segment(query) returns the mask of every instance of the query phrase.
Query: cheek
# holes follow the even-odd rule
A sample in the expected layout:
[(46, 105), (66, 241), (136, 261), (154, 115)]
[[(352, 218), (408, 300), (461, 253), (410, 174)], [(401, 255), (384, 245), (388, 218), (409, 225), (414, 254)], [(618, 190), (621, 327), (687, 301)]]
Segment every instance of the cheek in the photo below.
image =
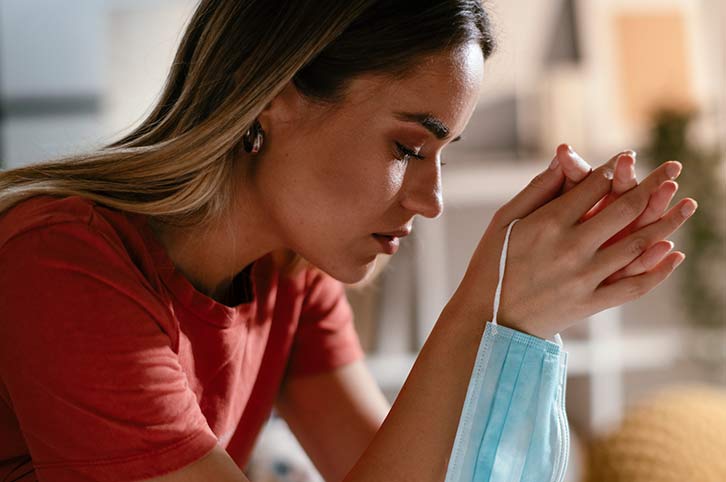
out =
[[(321, 233), (328, 236), (345, 238), (361, 231), (380, 229), (382, 217), (395, 202), (403, 184), (406, 171), (406, 163), (395, 160), (393, 152), (387, 152), (385, 146), (371, 147), (372, 140), (350, 136), (343, 142), (339, 139), (318, 139), (314, 142), (307, 142), (289, 151), (289, 156), (281, 156), (273, 177), (264, 187), (266, 192), (282, 192), (271, 201), (275, 205), (278, 215), (284, 217), (284, 224), (292, 223), (300, 229)], [(341, 230), (341, 226), (350, 226), (349, 230)]]
[[(373, 160), (366, 167), (354, 167), (339, 175), (341, 179), (345, 178), (347, 182), (334, 183), (336, 192), (333, 197), (337, 199), (338, 208), (344, 214), (360, 218), (369, 216), (375, 218), (379, 217), (395, 200), (403, 183), (405, 172), (405, 166), (402, 162)], [(372, 222), (379, 222), (376, 218)]]
[(404, 162), (393, 161), (390, 166), (388, 170), (388, 181), (387, 183), (390, 188), (392, 195), (395, 196), (401, 188), (403, 184), (405, 176), (406, 168)]
[(378, 211), (392, 202), (398, 194), (403, 183), (405, 172), (405, 164), (385, 157), (380, 153), (370, 156), (351, 156), (347, 158), (332, 159), (315, 174), (319, 194), (324, 194), (333, 210), (344, 213), (349, 212), (364, 214), (373, 210)]

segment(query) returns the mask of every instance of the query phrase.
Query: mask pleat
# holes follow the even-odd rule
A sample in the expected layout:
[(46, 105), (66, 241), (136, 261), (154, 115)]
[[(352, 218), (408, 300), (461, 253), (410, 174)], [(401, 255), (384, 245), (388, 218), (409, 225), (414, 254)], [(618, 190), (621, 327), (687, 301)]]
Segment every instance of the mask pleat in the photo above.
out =
[(566, 375), (566, 354), (556, 344), (507, 328), (487, 323), (479, 348), (461, 417), (445, 482), (562, 482), (562, 460), (567, 438), (562, 389), (557, 389)]
[[(482, 440), (489, 422), (492, 408), (496, 401), (495, 396), (498, 390), (499, 379), (509, 346), (508, 342), (496, 338), (500, 335), (493, 334), (495, 330), (494, 325), (488, 324), (483, 338), (490, 342), (485, 344), (484, 348), (489, 350), (486, 365), (482, 367), (484, 371), (482, 375), (483, 381), (474, 405), (474, 409), (469, 439), (463, 460), (476, 460), (481, 456), (480, 451), (494, 450), (482, 445)], [(461, 480), (473, 480), (475, 468), (474, 464), (469, 464), (462, 468)]]
[(476, 360), (467, 394), (467, 399), (463, 408), (461, 421), (452, 452), (452, 458), (447, 476), (446, 482), (453, 482), (467, 480), (472, 480), (474, 473), (474, 464), (461, 464), (467, 460), (476, 460), (482, 438), (489, 416), (489, 412), (498, 381), (498, 376), (508, 347), (501, 343), (494, 343), (493, 326), (488, 322), (478, 350)]
[(518, 481), (522, 475), (535, 426), (538, 401), (538, 393), (540, 389), (541, 372), (543, 368), (543, 354), (540, 350), (532, 349), (528, 343), (524, 343), (520, 338), (514, 338), (513, 343), (523, 346), (525, 351), (522, 360), (513, 394), (509, 412), (506, 416), (506, 424), (503, 428), (492, 469), (491, 480)]
[(559, 356), (551, 353), (545, 353), (543, 358), (541, 383), (538, 395), (536, 421), (528, 452), (531, 456), (525, 463), (523, 470), (524, 476), (521, 482), (550, 482), (552, 475), (553, 466), (561, 441), (561, 435), (558, 431), (558, 403), (551, 403), (555, 399), (557, 386), (559, 382), (560, 363)]
[[(500, 437), (504, 429), (519, 371), (521, 367), (522, 357), (526, 347), (519, 343), (513, 342), (511, 337), (505, 345), (506, 349), (496, 368), (497, 377), (491, 377), (497, 379), (497, 384), (493, 393), (493, 401), (481, 442), (475, 470), (475, 480), (489, 480)], [(490, 365), (490, 369), (494, 370), (494, 366)]]

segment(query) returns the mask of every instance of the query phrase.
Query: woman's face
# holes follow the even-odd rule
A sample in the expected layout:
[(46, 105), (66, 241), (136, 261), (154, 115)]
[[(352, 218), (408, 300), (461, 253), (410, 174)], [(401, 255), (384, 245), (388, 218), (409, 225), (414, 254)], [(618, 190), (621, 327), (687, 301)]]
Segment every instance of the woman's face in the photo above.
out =
[[(483, 57), (480, 47), (473, 43), (456, 50), (429, 57), (401, 81), (385, 76), (361, 76), (350, 83), (344, 100), (332, 107), (316, 104), (302, 97), (289, 85), (259, 117), (266, 134), (265, 143), (255, 162), (257, 167), (253, 182), (255, 195), (263, 210), (272, 231), (281, 243), (340, 281), (352, 284), (363, 279), (375, 266), (376, 257), (385, 251), (373, 234), (411, 228), (414, 215), (436, 218), (442, 213), (441, 166), (442, 149), (459, 135), (469, 121), (477, 100), (483, 74)], [(417, 156), (404, 154), (407, 149)]]

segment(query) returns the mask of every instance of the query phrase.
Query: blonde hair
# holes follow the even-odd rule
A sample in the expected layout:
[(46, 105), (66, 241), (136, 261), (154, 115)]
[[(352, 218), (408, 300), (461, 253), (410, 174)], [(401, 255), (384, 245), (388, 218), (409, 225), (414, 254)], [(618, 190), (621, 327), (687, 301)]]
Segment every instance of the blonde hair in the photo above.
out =
[[(275, 45), (248, 36), (245, 23), (259, 20), (239, 21), (239, 16), (255, 15), (244, 2), (203, 0), (199, 5), (186, 28), (160, 99), (150, 114), (133, 132), (116, 142), (97, 151), (17, 168), (0, 173), (0, 213), (28, 198), (39, 195), (73, 196), (79, 195), (115, 209), (152, 216), (162, 222), (177, 225), (191, 225), (215, 221), (225, 216), (229, 207), (233, 164), (246, 161), (239, 158), (241, 139), (261, 111), (293, 77), (297, 71), (312, 59), (356, 18), (369, 1), (338, 2), (340, 6), (317, 12), (323, 15), (307, 25), (305, 15), (297, 21), (289, 14), (287, 24), (273, 28), (269, 35)], [(307, 262), (289, 250), (276, 256), (282, 263), (281, 273), (297, 273)], [(286, 32), (294, 40), (294, 46), (285, 40)]]
[[(247, 176), (255, 176), (255, 156), (240, 156), (241, 140), (260, 112), (290, 82), (311, 100), (333, 103), (342, 100), (347, 80), (366, 72), (402, 74), (416, 68), (416, 62), (427, 55), (471, 41), (478, 42), (487, 58), (495, 46), (487, 15), (479, 0), (435, 0), (420, 2), (397, 2), (377, 0), (299, 0), (293, 3), (269, 0), (201, 0), (191, 19), (178, 49), (160, 99), (148, 117), (131, 134), (97, 151), (15, 169), (0, 173), (0, 213), (23, 200), (37, 195), (82, 196), (118, 210), (147, 215), (164, 224), (195, 225), (224, 219), (232, 206), (233, 172), (240, 161)], [(291, 250), (275, 254), (284, 275), (298, 272), (307, 262)]]

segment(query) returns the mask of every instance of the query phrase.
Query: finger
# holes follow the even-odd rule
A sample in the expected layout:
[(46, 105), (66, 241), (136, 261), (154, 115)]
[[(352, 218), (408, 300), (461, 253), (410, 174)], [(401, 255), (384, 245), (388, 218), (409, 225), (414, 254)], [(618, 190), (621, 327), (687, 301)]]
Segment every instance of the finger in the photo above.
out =
[[(597, 249), (613, 236), (629, 225), (642, 214), (647, 206), (651, 196), (664, 181), (674, 179), (680, 174), (682, 167), (678, 161), (668, 161), (659, 166), (635, 188), (622, 195), (598, 214), (575, 228), (580, 231), (579, 235), (583, 237), (586, 243), (590, 243), (590, 247)], [(575, 199), (572, 204), (586, 205), (586, 201), (598, 195), (589, 191), (603, 190), (606, 183), (602, 180), (606, 175), (593, 176), (594, 181), (590, 184), (589, 177), (569, 193), (559, 199), (563, 199), (569, 194), (578, 193), (582, 199)]]
[(624, 278), (641, 274), (654, 268), (674, 247), (674, 243), (669, 240), (663, 240), (657, 242), (637, 258), (624, 268), (614, 273), (604, 280), (602, 284), (611, 284), (619, 280)]
[(660, 219), (670, 203), (678, 188), (677, 182), (668, 180), (664, 182), (651, 197), (645, 210), (640, 216), (623, 230), (618, 233), (603, 244), (599, 249), (602, 249), (613, 244), (631, 233)]
[(498, 210), (497, 216), (502, 223), (508, 224), (513, 220), (517, 218), (522, 218), (528, 215), (553, 199), (561, 190), (565, 177), (562, 170), (556, 164), (553, 168), (549, 168), (542, 172), (532, 179), (528, 185)]
[(615, 156), (616, 161), (613, 182), (610, 193), (606, 194), (599, 202), (580, 218), (581, 224), (594, 216), (617, 199), (619, 195), (637, 186), (637, 181), (634, 168), (636, 152), (632, 150), (628, 150), (622, 152)]
[(566, 177), (565, 184), (561, 192), (567, 192), (573, 187), (581, 181), (592, 171), (592, 167), (578, 154), (567, 144), (560, 144), (556, 150), (556, 157), (557, 157)]
[(615, 163), (618, 156), (615, 156), (607, 162), (593, 171), (569, 191), (564, 193), (557, 199), (550, 204), (551, 216), (560, 220), (567, 225), (573, 225), (583, 217), (595, 203), (599, 201), (607, 194), (611, 191), (611, 187)]
[(625, 267), (642, 254), (655, 243), (672, 235), (695, 211), (697, 204), (693, 199), (686, 198), (674, 206), (657, 222), (645, 227), (610, 246), (596, 252), (593, 260), (594, 268), (591, 273), (599, 283), (613, 273)]
[(580, 218), (580, 223), (583, 223), (597, 214), (617, 199), (617, 195), (610, 192), (593, 206), (587, 213)]
[(684, 253), (679, 252), (675, 252), (666, 256), (654, 269), (639, 275), (625, 278), (611, 284), (598, 287), (593, 294), (591, 308), (599, 311), (624, 304), (639, 298), (651, 291), (656, 286), (664, 281), (686, 257)]
[(652, 195), (646, 208), (639, 218), (635, 220), (632, 226), (634, 230), (648, 225), (660, 219), (673, 198), (679, 187), (676, 181), (669, 180), (662, 183), (654, 194)]
[(631, 151), (625, 154), (622, 154), (617, 158), (612, 188), (612, 192), (617, 195), (624, 193), (637, 186), (637, 180), (635, 174), (635, 158), (634, 151)]

